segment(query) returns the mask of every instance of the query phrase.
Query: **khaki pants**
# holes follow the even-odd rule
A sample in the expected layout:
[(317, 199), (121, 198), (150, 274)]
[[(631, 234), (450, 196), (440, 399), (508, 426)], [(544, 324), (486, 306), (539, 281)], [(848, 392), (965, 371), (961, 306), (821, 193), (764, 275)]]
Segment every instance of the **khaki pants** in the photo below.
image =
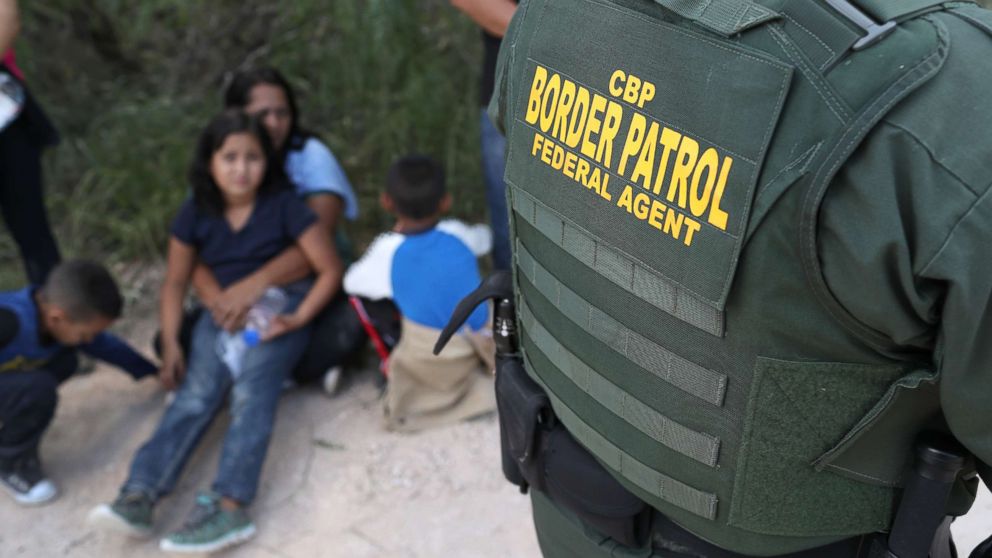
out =
[(491, 335), (480, 333), (456, 334), (438, 357), (432, 354), (433, 347), (439, 335), (439, 330), (420, 325), (404, 318), (402, 322), (401, 340), (390, 356), (388, 369), (389, 377), (384, 400), (385, 421), (387, 429), (399, 431), (415, 431), (451, 423), (496, 410), (493, 377), (495, 347)]

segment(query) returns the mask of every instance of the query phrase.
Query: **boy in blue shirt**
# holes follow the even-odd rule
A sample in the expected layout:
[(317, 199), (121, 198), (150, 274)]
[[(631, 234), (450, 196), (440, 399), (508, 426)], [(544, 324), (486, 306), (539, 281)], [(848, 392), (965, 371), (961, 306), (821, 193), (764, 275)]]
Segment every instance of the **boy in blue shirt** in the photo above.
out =
[(445, 187), (443, 169), (434, 161), (424, 156), (406, 156), (394, 163), (388, 173), (386, 187), (380, 198), (381, 206), (397, 218), (392, 231), (380, 235), (345, 275), (344, 288), (347, 293), (375, 300), (392, 298), (402, 315), (402, 331), (399, 343), (390, 356), (387, 371), (389, 379), (384, 400), (386, 425), (393, 430), (418, 430), (467, 418), (495, 410), (492, 380), (494, 346), (488, 326), (488, 309), (482, 305), (471, 315), (465, 328), (452, 341), (455, 347), (439, 356), (432, 355), (432, 347), (458, 302), (481, 283), (476, 259), (488, 252), (491, 246), (491, 233), (485, 225), (469, 226), (457, 220), (440, 218), (451, 206), (452, 200)]
[(75, 347), (91, 355), (105, 358), (125, 368), (136, 378), (153, 373), (157, 368), (121, 341), (101, 333), (121, 315), (123, 302), (116, 284), (107, 270), (97, 263), (73, 259), (60, 264), (50, 273), (43, 286), (0, 293), (0, 484), (19, 504), (38, 505), (52, 500), (57, 494), (56, 486), (44, 476), (38, 456), (38, 445), (53, 416), (57, 402), (57, 386), (76, 370)]

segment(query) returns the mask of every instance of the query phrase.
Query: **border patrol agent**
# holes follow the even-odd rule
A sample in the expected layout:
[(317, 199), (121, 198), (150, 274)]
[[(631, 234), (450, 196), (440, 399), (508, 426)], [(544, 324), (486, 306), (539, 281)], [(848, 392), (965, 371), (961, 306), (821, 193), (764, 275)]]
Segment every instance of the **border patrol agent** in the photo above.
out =
[[(992, 270), (992, 106), (992, 13), (970, 3), (921, 0), (532, 0), (522, 2), (503, 45), (491, 115), (508, 136), (507, 180), (514, 254), (513, 295), (517, 320), (502, 324), (505, 333), (518, 325), (522, 368), (498, 373), (505, 474), (531, 491), (540, 546), (547, 557), (604, 556), (950, 556), (945, 516), (965, 513), (992, 456)], [(918, 446), (921, 432), (942, 432), (957, 439), (976, 459), (950, 447)]]

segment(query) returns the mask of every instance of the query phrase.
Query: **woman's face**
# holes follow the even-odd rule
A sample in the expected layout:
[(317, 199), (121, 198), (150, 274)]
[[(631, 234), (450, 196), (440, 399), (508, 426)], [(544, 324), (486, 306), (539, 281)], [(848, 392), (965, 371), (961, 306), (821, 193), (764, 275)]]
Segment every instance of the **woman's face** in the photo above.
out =
[(253, 86), (250, 91), (248, 103), (244, 108), (246, 113), (259, 119), (265, 127), (269, 135), (275, 150), (279, 151), (284, 147), (290, 132), (293, 116), (284, 90), (276, 85), (263, 83)]
[(212, 156), (210, 167), (212, 177), (220, 190), (226, 202), (243, 202), (253, 199), (264, 178), (266, 167), (265, 153), (257, 137), (247, 132), (230, 134)]

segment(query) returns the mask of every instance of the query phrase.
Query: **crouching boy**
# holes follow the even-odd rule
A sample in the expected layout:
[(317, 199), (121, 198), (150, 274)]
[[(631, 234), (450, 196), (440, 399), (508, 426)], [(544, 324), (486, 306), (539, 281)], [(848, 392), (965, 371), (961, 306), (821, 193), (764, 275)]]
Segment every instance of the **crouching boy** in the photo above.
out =
[(57, 390), (59, 384), (73, 374), (76, 368), (75, 347), (98, 346), (96, 351), (85, 351), (94, 356), (117, 355), (109, 358), (124, 366), (136, 377), (152, 373), (156, 367), (117, 339), (99, 334), (121, 315), (123, 302), (116, 283), (104, 267), (94, 262), (75, 260), (62, 263), (51, 272), (43, 286), (0, 293), (0, 485), (21, 505), (38, 505), (50, 501), (57, 495), (57, 488), (44, 474), (38, 455), (39, 443), (53, 417), (58, 399)]

